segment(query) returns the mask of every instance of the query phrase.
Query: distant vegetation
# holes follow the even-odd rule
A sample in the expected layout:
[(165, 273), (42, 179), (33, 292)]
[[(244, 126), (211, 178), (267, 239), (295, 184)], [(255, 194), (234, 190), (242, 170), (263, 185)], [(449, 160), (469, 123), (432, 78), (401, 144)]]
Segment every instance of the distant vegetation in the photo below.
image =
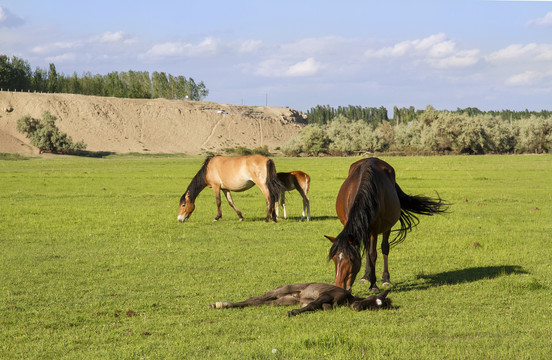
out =
[[(392, 119), (388, 117), (388, 111), (384, 106), (378, 107), (344, 106), (332, 107), (328, 105), (319, 105), (306, 111), (305, 115), (307, 115), (309, 124), (325, 125), (331, 123), (335, 118), (344, 117), (352, 121), (361, 121), (375, 126), (384, 122), (389, 122), (394, 125), (401, 124), (407, 124), (416, 120), (421, 117), (428, 110), (435, 110), (431, 107), (424, 109), (416, 109), (412, 106), (405, 108), (394, 107)], [(489, 115), (500, 118), (504, 121), (508, 121), (519, 120), (523, 118), (528, 118), (532, 116), (543, 117), (552, 117), (552, 111), (544, 110), (538, 112), (529, 110), (521, 111), (504, 110), (496, 111), (483, 111), (473, 107), (469, 107), (464, 109), (459, 108), (454, 111), (447, 111), (455, 114), (471, 116), (485, 115)]]
[(475, 108), (453, 111), (439, 111), (429, 106), (424, 111), (415, 111), (412, 107), (408, 109), (394, 109), (394, 119), (387, 119), (385, 108), (369, 108), (365, 109), (354, 107), (333, 109), (329, 107), (319, 107), (307, 112), (308, 116), (314, 116), (314, 120), (308, 117), (309, 125), (302, 130), (298, 136), (282, 146), (283, 153), (290, 156), (306, 155), (315, 156), (319, 154), (342, 155), (383, 152), (394, 152), (411, 154), (432, 153), (482, 154), (529, 153), (547, 153), (552, 151), (552, 113), (548, 111), (534, 112), (515, 112), (511, 111), (491, 112), (483, 112)]
[(65, 93), (126, 98), (155, 98), (178, 99), (200, 100), (208, 96), (209, 92), (203, 81), (196, 83), (194, 79), (181, 76), (175, 76), (161, 72), (153, 72), (150, 76), (149, 72), (139, 71), (117, 72), (111, 72), (106, 75), (94, 74), (88, 72), (79, 76), (76, 72), (72, 75), (59, 74), (54, 64), (50, 64), (48, 69), (36, 68), (33, 72), (28, 62), (15, 56), (11, 58), (5, 55), (0, 55), (0, 88), (7, 90), (59, 93)]
[(48, 111), (44, 111), (42, 119), (35, 119), (28, 115), (21, 118), (17, 121), (17, 130), (22, 133), (26, 134), (29, 139), (31, 144), (39, 149), (41, 153), (46, 152), (61, 154), (71, 154), (86, 149), (86, 144), (82, 141), (76, 143), (72, 142), (72, 138), (58, 128), (55, 124), (57, 118), (49, 113)]
[(344, 117), (353, 121), (362, 121), (366, 123), (375, 125), (384, 122), (389, 121), (387, 111), (387, 109), (383, 106), (378, 108), (372, 107), (350, 106), (344, 107), (340, 106), (336, 108), (330, 106), (319, 105), (313, 108), (312, 108), (305, 113), (307, 116), (309, 124), (325, 125), (330, 123), (335, 119), (339, 117)]
[(241, 156), (246, 155), (261, 154), (259, 155), (269, 156), (271, 155), (267, 145), (262, 146), (251, 149), (243, 146), (239, 146), (232, 148), (228, 148), (222, 150), (228, 155), (236, 155)]

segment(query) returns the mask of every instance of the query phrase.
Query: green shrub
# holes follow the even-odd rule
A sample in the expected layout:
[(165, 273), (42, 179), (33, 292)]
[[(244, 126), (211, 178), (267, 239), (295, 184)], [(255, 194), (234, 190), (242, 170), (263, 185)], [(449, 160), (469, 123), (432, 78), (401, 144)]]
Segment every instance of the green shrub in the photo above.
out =
[(308, 125), (300, 131), (298, 140), (294, 139), (291, 140), (282, 146), (282, 151), (285, 155), (292, 156), (297, 156), (302, 153), (312, 156), (316, 156), (322, 153), (327, 153), (330, 142), (325, 130), (322, 126), (316, 125)]
[(425, 111), (420, 113), (415, 120), (394, 125), (387, 121), (380, 122), (377, 126), (361, 121), (354, 121), (342, 115), (337, 116), (326, 125), (308, 125), (295, 137), (282, 146), (283, 155), (298, 156), (302, 154), (313, 156), (323, 153), (334, 155), (349, 155), (360, 152), (384, 152), (389, 151), (407, 153), (422, 153), (491, 154), (502, 154), (514, 152), (525, 153), (543, 153), (552, 152), (552, 117), (532, 115), (516, 120), (506, 120), (495, 114), (483, 114), (471, 115), (467, 113), (440, 111), (428, 106)]
[(327, 126), (326, 131), (327, 137), (330, 141), (328, 149), (331, 154), (340, 155), (348, 155), (363, 150), (364, 144), (372, 131), (372, 126), (362, 121), (351, 121), (340, 114)]
[(518, 121), (516, 125), (517, 129), (518, 139), (516, 149), (522, 152), (537, 153), (543, 153), (552, 151), (552, 118), (544, 118), (533, 116)]
[(80, 150), (84, 150), (86, 146), (83, 141), (73, 143), (71, 137), (59, 130), (59, 129), (55, 124), (57, 118), (47, 111), (44, 111), (42, 119), (35, 119), (28, 115), (21, 118), (17, 121), (17, 130), (20, 132), (25, 134), (30, 140), (31, 144), (39, 149), (40, 153), (47, 152), (62, 154), (74, 153)]
[(421, 149), (421, 140), (420, 133), (417, 122), (411, 122), (409, 123), (401, 123), (397, 125), (393, 128), (394, 132), (394, 141), (391, 147), (391, 150), (396, 151), (406, 151), (404, 150), (414, 151), (417, 149)]

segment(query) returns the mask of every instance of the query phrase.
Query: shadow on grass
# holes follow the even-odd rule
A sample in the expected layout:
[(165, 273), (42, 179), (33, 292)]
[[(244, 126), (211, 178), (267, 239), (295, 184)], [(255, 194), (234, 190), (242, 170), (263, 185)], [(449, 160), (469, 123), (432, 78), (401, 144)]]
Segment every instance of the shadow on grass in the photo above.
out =
[[(301, 216), (289, 216), (285, 220), (282, 215), (281, 213), (279, 219), (278, 217), (278, 222), (282, 222), (285, 223), (286, 221), (291, 222), (302, 222), (309, 223), (305, 220), (301, 221)], [(329, 220), (336, 220), (339, 218), (336, 216), (311, 216), (311, 222), (315, 222)], [(264, 222), (266, 219), (266, 217), (254, 216), (250, 216), (244, 215), (244, 222), (245, 220), (252, 221), (259, 221)]]
[(69, 154), (68, 155), (83, 157), (97, 158), (101, 158), (115, 154), (114, 152), (102, 151), (94, 151), (78, 150), (80, 151), (76, 151)]
[(450, 285), (472, 282), (497, 278), (503, 276), (522, 274), (529, 274), (520, 266), (505, 265), (501, 266), (474, 267), (458, 270), (450, 271), (434, 274), (421, 274), (416, 277), (423, 282), (413, 284), (405, 283), (399, 283), (394, 286), (393, 291), (399, 291), (422, 290), (437, 286)]

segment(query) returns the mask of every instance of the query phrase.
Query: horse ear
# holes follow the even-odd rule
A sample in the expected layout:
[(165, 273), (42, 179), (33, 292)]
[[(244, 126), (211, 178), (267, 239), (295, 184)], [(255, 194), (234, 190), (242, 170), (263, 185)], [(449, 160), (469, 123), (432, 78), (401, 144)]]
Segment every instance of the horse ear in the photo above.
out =
[(333, 243), (335, 241), (335, 237), (328, 236), (324, 235), (325, 237)]

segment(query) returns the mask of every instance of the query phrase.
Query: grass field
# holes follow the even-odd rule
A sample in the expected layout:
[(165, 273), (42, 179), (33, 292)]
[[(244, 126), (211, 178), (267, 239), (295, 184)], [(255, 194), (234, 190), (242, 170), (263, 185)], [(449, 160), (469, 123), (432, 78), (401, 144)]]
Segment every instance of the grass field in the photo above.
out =
[[(221, 221), (213, 222), (216, 210), (213, 194), (208, 188), (197, 199), (195, 211), (186, 224), (177, 223), (178, 200), (202, 162), (202, 158), (115, 156), (101, 159), (67, 157), (23, 160), (0, 159), (0, 358), (57, 359), (99, 358), (104, 359), (361, 359), (550, 359), (552, 350), (552, 156), (381, 157), (395, 167), (399, 184), (409, 194), (439, 195), (453, 204), (448, 214), (422, 218), (419, 226), (389, 254), (394, 310), (374, 312), (355, 312), (345, 308), (287, 318), (288, 307), (207, 310), (207, 305), (216, 301), (239, 301), (284, 284), (299, 282), (334, 282), (333, 264), (326, 261), (330, 243), (322, 235), (337, 235), (342, 228), (335, 214), (335, 197), (351, 163), (358, 158), (274, 158), (278, 171), (302, 170), (312, 175), (311, 204), (313, 222), (300, 223), (302, 201), (298, 193), (287, 196), (288, 221), (264, 223), (264, 200), (257, 188), (233, 195), (236, 205), (243, 211), (245, 220), (241, 222), (225, 202)], [(368, 295), (368, 285), (355, 283), (353, 294)], [(382, 256), (377, 264), (377, 277), (381, 278)]]

